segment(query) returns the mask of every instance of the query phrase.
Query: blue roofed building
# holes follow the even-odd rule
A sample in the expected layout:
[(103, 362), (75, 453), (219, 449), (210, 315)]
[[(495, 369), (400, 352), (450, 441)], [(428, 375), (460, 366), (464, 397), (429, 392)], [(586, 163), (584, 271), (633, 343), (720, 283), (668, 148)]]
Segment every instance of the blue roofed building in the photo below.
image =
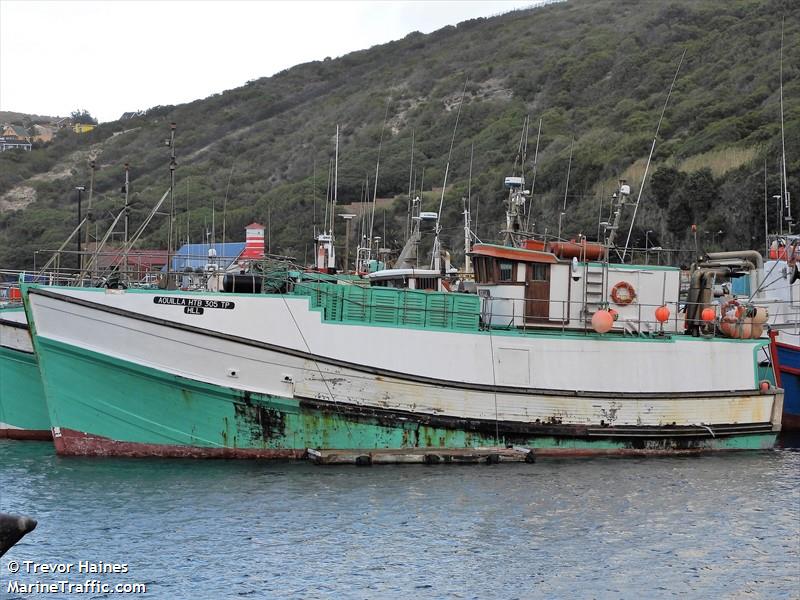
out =
[(218, 265), (218, 270), (225, 270), (238, 259), (245, 249), (246, 242), (225, 242), (227, 243), (201, 244), (185, 244), (172, 256), (172, 272), (186, 272), (190, 269), (195, 272), (204, 272), (210, 261), (208, 252), (212, 249), (215, 253), (214, 262)]

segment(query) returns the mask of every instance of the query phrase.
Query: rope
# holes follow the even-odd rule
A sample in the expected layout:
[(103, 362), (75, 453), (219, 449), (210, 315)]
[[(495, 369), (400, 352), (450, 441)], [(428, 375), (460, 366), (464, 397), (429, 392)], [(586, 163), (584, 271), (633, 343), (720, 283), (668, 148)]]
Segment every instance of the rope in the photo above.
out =
[[(316, 359), (312, 358), (312, 360), (334, 404), (337, 415), (343, 422), (348, 432), (348, 435), (352, 441), (353, 436), (348, 422), (340, 413), (338, 403)], [(280, 295), (288, 312), (298, 332), (309, 355), (313, 357), (310, 347), (299, 325), (296, 320), (284, 294)]]

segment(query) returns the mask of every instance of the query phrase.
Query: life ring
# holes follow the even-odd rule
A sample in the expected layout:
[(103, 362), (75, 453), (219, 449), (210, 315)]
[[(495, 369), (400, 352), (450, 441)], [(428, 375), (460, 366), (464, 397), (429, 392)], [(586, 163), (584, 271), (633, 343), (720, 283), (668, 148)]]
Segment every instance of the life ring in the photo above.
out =
[(633, 302), (636, 297), (636, 292), (634, 287), (629, 283), (625, 281), (621, 281), (614, 285), (610, 293), (612, 301), (616, 304), (621, 305), (627, 305)]
[[(743, 315), (744, 309), (736, 299), (730, 299), (722, 304), (720, 310), (720, 319), (729, 322), (736, 322)], [(731, 311), (735, 308), (735, 312)]]

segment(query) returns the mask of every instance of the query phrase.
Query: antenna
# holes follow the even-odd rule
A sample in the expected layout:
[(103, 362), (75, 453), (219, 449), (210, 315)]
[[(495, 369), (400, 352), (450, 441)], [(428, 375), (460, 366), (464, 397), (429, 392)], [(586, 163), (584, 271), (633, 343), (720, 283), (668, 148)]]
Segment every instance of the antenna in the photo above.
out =
[(568, 162), (568, 167), (563, 204), (562, 211), (566, 211), (567, 198), (568, 194), (568, 189), (571, 170), (571, 164), (573, 155), (574, 141), (574, 135), (571, 140), (570, 151)]
[(187, 247), (190, 243), (190, 224), (189, 201), (189, 177), (186, 180), (186, 241)]
[(231, 167), (227, 184), (226, 188), (226, 192), (223, 203), (223, 220), (222, 239), (223, 249), (226, 242), (226, 225), (227, 203), (231, 182), (232, 177), (234, 169), (235, 163), (230, 166)]
[(468, 181), (468, 197), (467, 195), (468, 204), (467, 206), (468, 210), (471, 210), (471, 182), (473, 165), (474, 151), (474, 143), (472, 143), (470, 150), (470, 159)]
[(331, 159), (329, 159), (329, 168), (327, 180), (326, 185), (326, 195), (324, 216), (323, 223), (324, 223), (323, 232), (327, 231), (328, 221), (328, 217), (331, 194), (332, 181), (333, 171), (333, 163)]
[[(374, 227), (375, 205), (376, 207), (378, 181), (380, 161), (382, 146), (382, 141), (384, 134), (385, 127), (388, 116), (388, 112), (390, 105), (390, 100), (387, 99), (384, 118), (380, 135), (378, 153), (376, 165), (376, 174), (374, 183), (373, 200), (370, 222), (370, 237), (372, 237)], [(337, 134), (337, 151), (338, 149), (338, 132)]]
[(538, 155), (540, 140), (542, 125), (542, 118), (540, 117), (537, 136), (533, 166), (533, 171), (530, 198), (530, 203), (526, 217), (525, 231), (530, 231), (530, 218), (533, 207), (533, 198), (537, 173)]
[(459, 120), (468, 81), (466, 77), (458, 109), (447, 160), (439, 207), (437, 215), (435, 230), (435, 237), (433, 247), (432, 268), (439, 270), (440, 266), (440, 242), (439, 235), (441, 231), (441, 226), (440, 224), (447, 179), (449, 172), (450, 162)]
[(769, 244), (768, 221), (768, 200), (767, 177), (767, 159), (765, 155), (764, 164), (764, 215), (765, 237), (765, 256), (769, 257)]
[(656, 142), (668, 103), (679, 73), (683, 61), (686, 53), (686, 49), (684, 49), (664, 103), (652, 143), (651, 148), (645, 170), (642, 179), (638, 196), (635, 205), (630, 227), (621, 259), (624, 262), (632, 233), (641, 198), (655, 147)]
[[(331, 236), (333, 235), (335, 210), (338, 200), (338, 166), (339, 144), (339, 126), (338, 123), (336, 127), (335, 150), (334, 181), (333, 194), (333, 203), (331, 208), (330, 229)], [(331, 249), (333, 252), (333, 245)]]

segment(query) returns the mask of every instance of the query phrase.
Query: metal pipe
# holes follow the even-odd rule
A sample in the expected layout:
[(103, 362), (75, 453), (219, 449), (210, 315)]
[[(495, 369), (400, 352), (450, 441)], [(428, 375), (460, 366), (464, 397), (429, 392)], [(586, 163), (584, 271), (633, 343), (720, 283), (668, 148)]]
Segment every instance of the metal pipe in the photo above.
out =
[(760, 290), (763, 283), (764, 271), (764, 261), (760, 253), (754, 250), (742, 250), (738, 251), (716, 252), (705, 255), (712, 260), (739, 259), (746, 261), (750, 261), (755, 265), (756, 279), (756, 290)]

